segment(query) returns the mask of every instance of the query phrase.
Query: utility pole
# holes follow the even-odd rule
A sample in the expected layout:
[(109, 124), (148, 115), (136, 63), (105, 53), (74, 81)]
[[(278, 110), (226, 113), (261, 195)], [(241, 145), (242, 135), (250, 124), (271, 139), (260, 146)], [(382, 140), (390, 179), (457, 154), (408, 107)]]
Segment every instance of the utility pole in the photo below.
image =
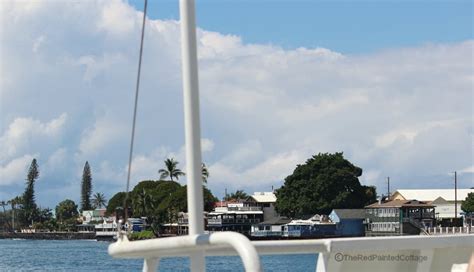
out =
[(454, 174), (456, 175), (454, 175), (455, 191), (455, 218), (457, 221), (457, 173), (455, 170)]
[(387, 197), (390, 198), (390, 177), (387, 177)]

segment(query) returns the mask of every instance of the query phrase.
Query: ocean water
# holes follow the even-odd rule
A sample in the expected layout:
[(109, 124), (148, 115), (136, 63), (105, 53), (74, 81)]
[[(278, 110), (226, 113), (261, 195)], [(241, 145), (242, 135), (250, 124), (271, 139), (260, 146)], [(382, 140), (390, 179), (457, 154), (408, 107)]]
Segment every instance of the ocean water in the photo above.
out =
[[(121, 271), (141, 271), (143, 260), (130, 259), (132, 260), (116, 259), (110, 257), (107, 253), (108, 242), (102, 242), (82, 240), (57, 241), (55, 240), (0, 240), (0, 271)], [(260, 256), (264, 271), (293, 271), (291, 272), (315, 271), (317, 254), (299, 254), (295, 255), (276, 255)], [(244, 271), (242, 263), (239, 257), (206, 257), (206, 271)], [(160, 261), (159, 271), (189, 271), (189, 258), (165, 258)]]

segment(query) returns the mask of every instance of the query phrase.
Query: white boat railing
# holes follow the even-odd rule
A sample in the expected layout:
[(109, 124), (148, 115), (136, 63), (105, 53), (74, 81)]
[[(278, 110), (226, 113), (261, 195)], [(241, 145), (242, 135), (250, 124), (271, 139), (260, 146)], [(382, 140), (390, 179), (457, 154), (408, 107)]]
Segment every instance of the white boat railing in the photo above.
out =
[(260, 241), (251, 242), (243, 235), (232, 232), (216, 232), (211, 234), (191, 235), (140, 241), (128, 241), (127, 236), (122, 236), (117, 242), (109, 246), (109, 255), (118, 258), (141, 258), (145, 259), (144, 271), (156, 271), (160, 258), (169, 257), (186, 257), (204, 250), (206, 256), (229, 256), (236, 255), (240, 256), (246, 271), (261, 271), (259, 255), (296, 254), (317, 254), (317, 262), (316, 271), (429, 271), (434, 269), (442, 271), (456, 271), (456, 267), (467, 267), (470, 258), (474, 251), (474, 235), (416, 236), (339, 238), (327, 239)]

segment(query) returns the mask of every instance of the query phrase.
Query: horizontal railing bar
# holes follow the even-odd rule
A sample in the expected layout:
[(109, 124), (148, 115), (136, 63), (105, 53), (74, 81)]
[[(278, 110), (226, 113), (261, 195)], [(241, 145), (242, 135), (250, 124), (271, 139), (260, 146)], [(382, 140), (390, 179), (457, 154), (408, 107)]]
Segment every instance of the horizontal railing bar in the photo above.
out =
[[(320, 253), (355, 251), (371, 251), (378, 250), (382, 251), (399, 250), (416, 250), (440, 248), (467, 247), (474, 247), (474, 235), (440, 235), (438, 236), (415, 236), (393, 237), (371, 237), (349, 238), (316, 239), (310, 240), (289, 240), (256, 241), (252, 242), (257, 251), (260, 255)], [(206, 241), (208, 235), (197, 235), (191, 236), (182, 236), (140, 241), (119, 241), (109, 246), (109, 254), (114, 257), (123, 258), (140, 258), (161, 257), (188, 256), (194, 252), (204, 249), (207, 256), (228, 256), (237, 255), (236, 251), (228, 245), (218, 245), (210, 244)]]
[(474, 235), (440, 235), (438, 236), (408, 236), (386, 237), (370, 237), (344, 238), (332, 239), (331, 244), (331, 251), (335, 252), (344, 251), (371, 251), (378, 250), (382, 251), (397, 250), (417, 250), (441, 248), (462, 247), (469, 247), (474, 248)]

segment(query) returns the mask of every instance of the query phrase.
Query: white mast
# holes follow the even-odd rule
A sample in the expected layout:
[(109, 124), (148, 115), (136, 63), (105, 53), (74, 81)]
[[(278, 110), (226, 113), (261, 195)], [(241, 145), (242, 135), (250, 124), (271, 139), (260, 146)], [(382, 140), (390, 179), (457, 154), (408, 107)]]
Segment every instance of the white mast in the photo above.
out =
[[(181, 38), (182, 66), (183, 87), (184, 99), (184, 109), (185, 131), (187, 187), (187, 197), (189, 217), (189, 235), (204, 234), (203, 205), (203, 193), (201, 169), (201, 158), (199, 94), (197, 52), (196, 39), (195, 8), (194, 0), (180, 0)], [(191, 255), (191, 269), (198, 271), (204, 271), (205, 268), (203, 252)]]

